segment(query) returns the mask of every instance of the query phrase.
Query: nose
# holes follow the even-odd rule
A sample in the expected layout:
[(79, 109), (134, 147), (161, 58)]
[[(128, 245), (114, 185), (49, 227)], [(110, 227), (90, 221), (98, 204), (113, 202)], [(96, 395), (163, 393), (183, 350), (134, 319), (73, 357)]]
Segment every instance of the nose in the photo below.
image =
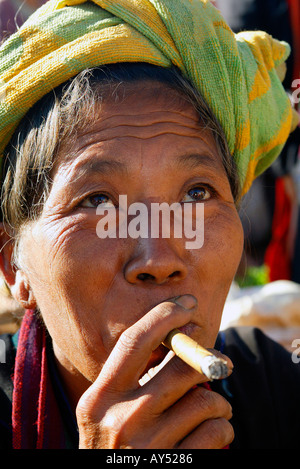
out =
[(187, 266), (174, 247), (175, 246), (170, 245), (166, 239), (143, 239), (143, 244), (139, 246), (138, 252), (127, 263), (124, 270), (125, 279), (132, 284), (155, 284), (159, 285), (174, 281), (179, 281), (185, 278), (187, 274)]

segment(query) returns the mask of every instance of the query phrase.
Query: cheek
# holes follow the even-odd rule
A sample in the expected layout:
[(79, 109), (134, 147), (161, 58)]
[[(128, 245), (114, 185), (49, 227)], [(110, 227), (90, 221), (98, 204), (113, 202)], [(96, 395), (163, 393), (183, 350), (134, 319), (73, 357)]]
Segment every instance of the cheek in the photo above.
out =
[[(85, 375), (92, 379), (99, 373), (99, 363), (103, 363), (107, 356), (107, 348), (103, 340), (103, 332), (106, 318), (101, 314), (105, 305), (105, 299), (111, 287), (115, 281), (119, 265), (120, 251), (114, 239), (100, 239), (96, 236), (95, 223), (72, 219), (68, 223), (58, 222), (33, 229), (31, 238), (27, 242), (26, 248), (28, 255), (26, 259), (29, 273), (29, 279), (45, 324), (57, 348)], [(83, 369), (82, 355), (86, 357), (85, 363), (88, 363), (88, 370)]]
[[(65, 220), (58, 220), (41, 228), (36, 230), (36, 245), (41, 246), (42, 256), (36, 256), (38, 265), (42, 264), (41, 272), (44, 272), (45, 280), (50, 281), (49, 286), (52, 291), (54, 285), (59, 285), (61, 289), (66, 288), (70, 297), (70, 293), (75, 293), (81, 284), (88, 291), (102, 285), (104, 289), (110, 282), (111, 276), (115, 275), (115, 267), (118, 257), (118, 252), (116, 244), (116, 240), (108, 238), (106, 239), (99, 239), (96, 232), (96, 217), (85, 218), (80, 216), (69, 217)], [(35, 232), (32, 237), (35, 238)]]
[(224, 305), (228, 292), (238, 268), (243, 250), (243, 229), (238, 215), (235, 209), (231, 208), (222, 207), (222, 209), (215, 210), (206, 210), (204, 226), (204, 243), (201, 249), (190, 252), (190, 265), (192, 265), (195, 272), (195, 276), (198, 286), (199, 296), (201, 304), (200, 310), (206, 334), (204, 341), (208, 340), (208, 346), (212, 346), (219, 328)]
[(213, 270), (213, 276), (216, 278), (220, 278), (221, 281), (232, 281), (240, 262), (243, 250), (244, 241), (242, 224), (235, 208), (223, 206), (217, 213), (211, 214), (208, 213), (205, 219), (205, 232), (204, 241), (210, 254)]
[(100, 323), (102, 319), (100, 313), (103, 301), (119, 270), (120, 248), (114, 239), (99, 239), (96, 233), (95, 222), (71, 217), (67, 221), (59, 220), (54, 223), (45, 224), (32, 231), (32, 237), (27, 244), (29, 255), (27, 260), (30, 282), (39, 307), (46, 320), (55, 322), (54, 311), (56, 316), (60, 315), (59, 321), (64, 320), (68, 323), (69, 328), (71, 322), (73, 328), (88, 328), (92, 318)]
[(204, 241), (201, 248), (189, 251), (190, 260), (195, 268), (196, 265), (200, 277), (199, 279), (202, 284), (201, 279), (205, 279), (206, 285), (212, 286), (218, 283), (231, 282), (239, 265), (243, 250), (244, 241), (242, 224), (235, 208), (226, 206), (216, 207), (212, 205), (205, 210), (204, 223)]

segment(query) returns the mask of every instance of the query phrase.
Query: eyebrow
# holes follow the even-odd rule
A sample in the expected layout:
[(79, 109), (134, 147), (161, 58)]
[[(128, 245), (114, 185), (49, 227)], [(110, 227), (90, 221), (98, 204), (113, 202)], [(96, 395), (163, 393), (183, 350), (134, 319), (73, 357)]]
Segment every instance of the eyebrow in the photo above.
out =
[[(95, 158), (80, 162), (76, 168), (76, 180), (80, 179), (88, 173), (98, 174), (104, 176), (118, 173), (123, 174), (128, 173), (128, 166), (124, 163), (117, 160), (100, 160)], [(180, 155), (175, 158), (175, 162), (177, 166), (183, 169), (196, 169), (202, 166), (215, 170), (219, 166), (215, 158), (208, 154), (188, 153), (189, 154)]]
[(106, 160), (92, 159), (87, 161), (81, 162), (76, 168), (76, 174), (79, 178), (83, 176), (88, 173), (94, 173), (104, 175), (109, 175), (115, 173), (123, 173), (127, 172), (127, 167), (125, 163), (115, 160)]
[(217, 162), (215, 157), (214, 159), (211, 155), (207, 154), (201, 154), (195, 153), (191, 154), (187, 154), (181, 155), (176, 158), (176, 162), (179, 166), (184, 168), (195, 169), (199, 168), (199, 166), (204, 166), (210, 169), (214, 169), (215, 170), (218, 166), (221, 167), (224, 165), (220, 165), (221, 162), (218, 158)]

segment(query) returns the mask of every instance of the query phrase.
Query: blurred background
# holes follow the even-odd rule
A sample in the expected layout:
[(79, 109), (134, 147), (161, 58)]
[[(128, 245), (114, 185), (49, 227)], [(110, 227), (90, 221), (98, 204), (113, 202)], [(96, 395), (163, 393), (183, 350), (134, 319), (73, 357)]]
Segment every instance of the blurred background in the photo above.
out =
[[(245, 246), (243, 259), (225, 306), (222, 324), (223, 328), (233, 325), (249, 325), (261, 327), (274, 338), (290, 348), (294, 338), (300, 337), (300, 178), (300, 128), (298, 127), (288, 140), (280, 156), (266, 172), (256, 180), (242, 203), (240, 214), (245, 234)], [(287, 62), (287, 72), (283, 84), (295, 108), (299, 111), (300, 81), (300, 0), (217, 0), (213, 3), (219, 9), (229, 25), (235, 33), (245, 30), (263, 30), (277, 39), (288, 42), (291, 46), (292, 52)]]
[(36, 9), (47, 1), (45, 0), (0, 0), (0, 41), (2, 41), (17, 30)]

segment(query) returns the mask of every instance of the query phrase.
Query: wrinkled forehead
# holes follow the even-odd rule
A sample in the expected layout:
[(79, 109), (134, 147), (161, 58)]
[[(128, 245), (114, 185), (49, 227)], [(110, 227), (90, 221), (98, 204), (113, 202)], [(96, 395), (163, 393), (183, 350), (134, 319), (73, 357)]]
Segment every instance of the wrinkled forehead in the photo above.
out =
[[(139, 116), (151, 116), (151, 114), (170, 113), (174, 115), (186, 115), (197, 124), (201, 122), (200, 115), (196, 110), (196, 106), (192, 102), (191, 98), (182, 90), (175, 88), (168, 84), (149, 79), (144, 81), (99, 84), (96, 93), (96, 105), (94, 111), (97, 122), (104, 122), (109, 118), (115, 116), (123, 116), (129, 118), (133, 124), (135, 118), (137, 126), (139, 123)], [(87, 109), (87, 113), (92, 110)]]
[(102, 84), (92, 107), (88, 104), (84, 110), (84, 126), (79, 122), (74, 136), (62, 143), (56, 159), (55, 166), (68, 162), (91, 145), (100, 142), (106, 142), (127, 137), (138, 138), (142, 142), (153, 137), (169, 133), (176, 135), (189, 136), (199, 135), (203, 130), (203, 125), (199, 114), (188, 97), (182, 92), (176, 90), (165, 84), (149, 80), (135, 83)]

